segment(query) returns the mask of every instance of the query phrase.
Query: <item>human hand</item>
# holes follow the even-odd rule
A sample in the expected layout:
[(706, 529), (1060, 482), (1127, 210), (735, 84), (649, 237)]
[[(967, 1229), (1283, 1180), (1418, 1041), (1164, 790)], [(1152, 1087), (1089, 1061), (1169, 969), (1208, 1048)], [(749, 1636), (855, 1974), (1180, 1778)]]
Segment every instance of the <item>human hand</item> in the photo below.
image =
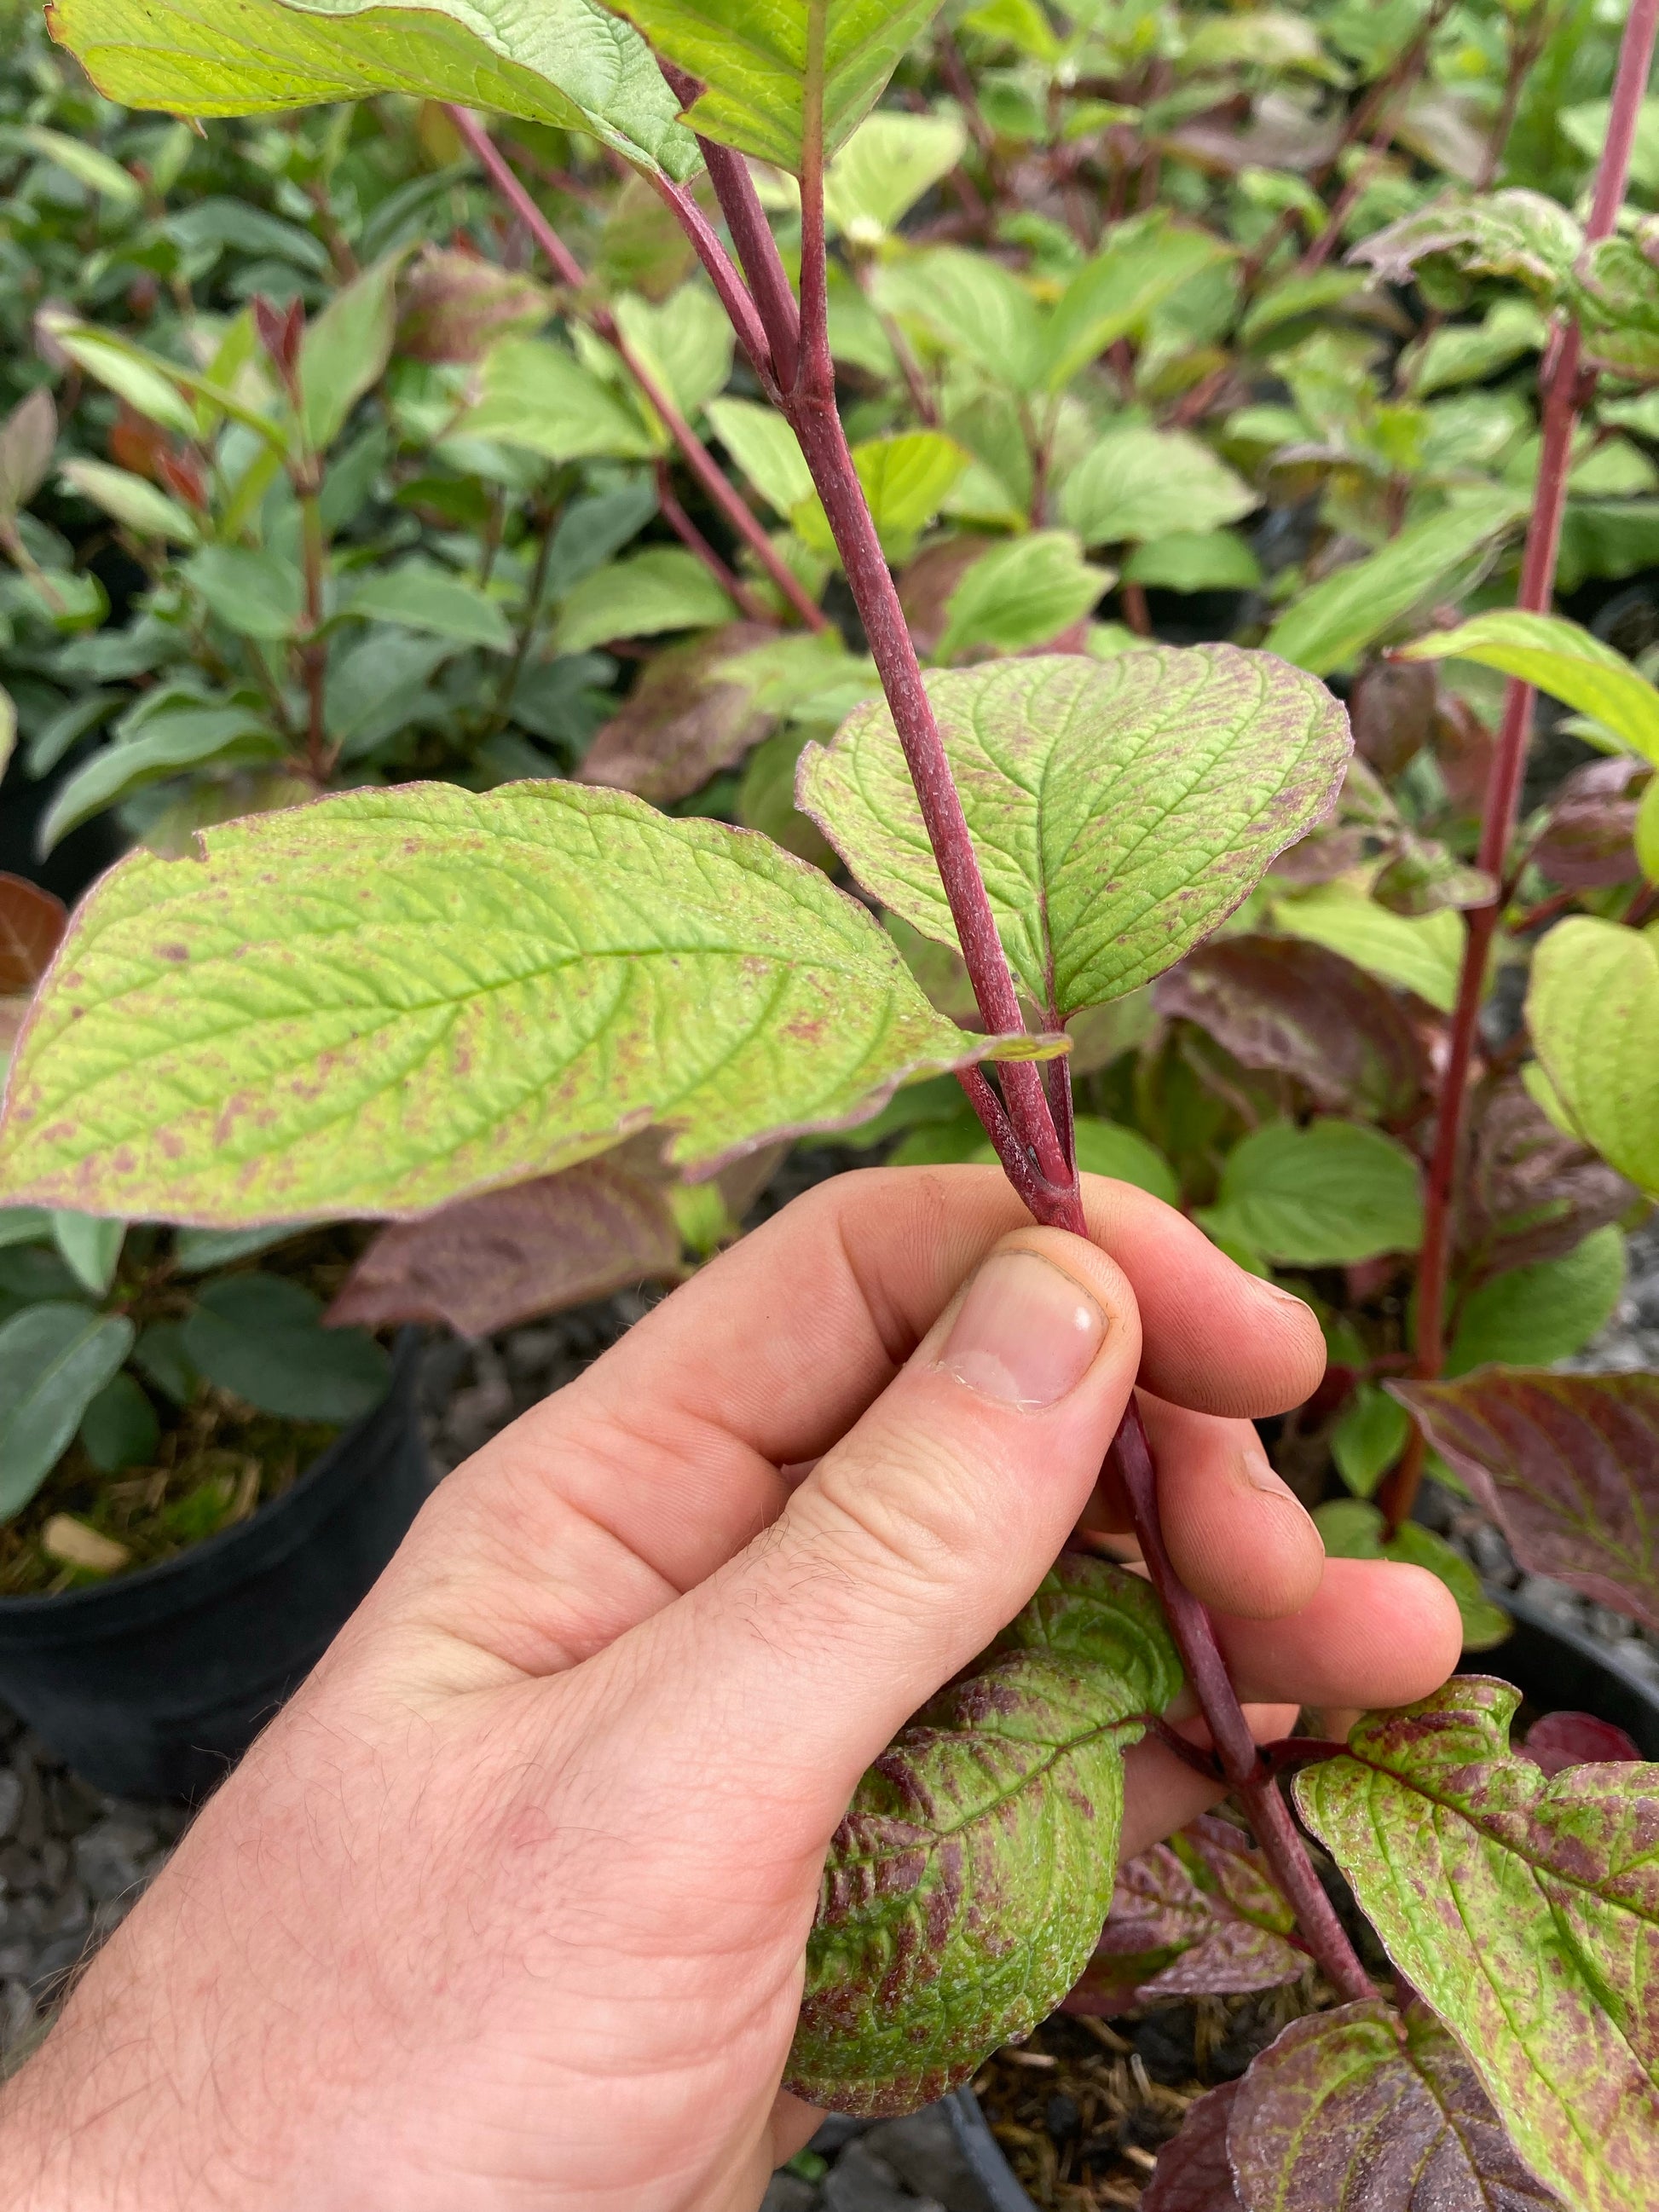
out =
[[(1284, 1734), (1299, 1705), (1391, 1705), (1428, 1692), (1456, 1663), (1457, 1613), (1440, 1583), (1412, 1568), (1323, 1559), (1316, 1530), (1268, 1466), (1246, 1418), (1299, 1402), (1322, 1369), (1320, 1334), (1304, 1306), (1238, 1271), (1182, 1217), (1129, 1187), (1085, 1178), (1092, 1243), (1030, 1224), (996, 1170), (863, 1171), (819, 1188), (701, 1272), (578, 1380), (508, 1429), (441, 1486), (386, 1573), (317, 1669), (189, 1830), (172, 1863), (90, 1969), (45, 2048), (3, 2094), (8, 2209), (270, 2212), (738, 2212), (812, 2129), (814, 2115), (780, 2091), (825, 1850), (861, 1772), (913, 1712), (1019, 1610), (1081, 1516), (1114, 1520), (1095, 1478), (1138, 1372), (1174, 1562), (1208, 1604), (1259, 1735)], [(1124, 1856), (1188, 1820), (1219, 1793), (1150, 1741), (1129, 1753)]]

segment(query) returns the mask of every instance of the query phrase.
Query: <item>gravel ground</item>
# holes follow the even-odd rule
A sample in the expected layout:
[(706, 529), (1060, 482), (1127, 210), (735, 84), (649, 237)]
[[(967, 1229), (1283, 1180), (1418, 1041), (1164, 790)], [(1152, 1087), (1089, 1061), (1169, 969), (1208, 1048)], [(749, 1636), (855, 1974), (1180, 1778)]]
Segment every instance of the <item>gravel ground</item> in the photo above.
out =
[[(33, 2046), (76, 1966), (107, 1936), (166, 1860), (185, 1820), (179, 1811), (112, 1800), (81, 1782), (33, 1735), (0, 1707), (0, 2069), (17, 2063)], [(1054, 2204), (1132, 2204), (1135, 2174), (1170, 2131), (1193, 2081), (1237, 2072), (1278, 2023), (1231, 2015), (1207, 2024), (1188, 2007), (1116, 2025), (1103, 2038), (1095, 2024), (1064, 2022), (1041, 2032), (1024, 2051), (1001, 2055), (981, 2078), (981, 2091), (1014, 2145), (1054, 2184)], [(575, 1376), (646, 1312), (660, 1292), (632, 1291), (480, 1343), (434, 1342), (422, 1380), (422, 1408), (436, 1474), (446, 1473), (509, 1422)], [(867, 2125), (832, 2118), (794, 2167), (774, 2178), (765, 2212), (898, 2212), (921, 2205), (941, 2212), (989, 2212), (988, 2202), (963, 2161), (941, 2106), (905, 2120)], [(1544, 1577), (1523, 1576), (1496, 1530), (1443, 1491), (1433, 1515), (1495, 1584), (1523, 1589), (1558, 1616), (1616, 1644), (1659, 1684), (1659, 1645), (1626, 1619)], [(1572, 1364), (1583, 1369), (1659, 1368), (1659, 1222), (1632, 1241), (1628, 1294), (1607, 1332)], [(1120, 2166), (1098, 2196), (1069, 2184), (1068, 2129), (1078, 2112), (1105, 2112), (1122, 2146)], [(857, 1154), (834, 1153), (791, 1159), (757, 1212), (763, 1215)], [(1036, 2097), (1048, 2066), (1066, 2070), (1066, 2087)]]

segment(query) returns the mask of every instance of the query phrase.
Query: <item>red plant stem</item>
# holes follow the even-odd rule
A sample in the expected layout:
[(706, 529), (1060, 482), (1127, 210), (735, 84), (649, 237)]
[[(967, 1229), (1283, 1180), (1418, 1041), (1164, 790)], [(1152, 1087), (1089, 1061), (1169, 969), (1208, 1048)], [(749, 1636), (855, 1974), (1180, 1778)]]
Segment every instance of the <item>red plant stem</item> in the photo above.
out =
[(659, 458), (654, 471), (659, 511), (684, 545), (752, 622), (766, 623), (767, 611), (694, 522), (674, 490), (671, 472), (665, 459)]
[[(1024, 1018), (944, 746), (890, 570), (857, 476), (838, 412), (829, 343), (821, 146), (809, 130), (801, 167), (803, 235), (799, 374), (781, 390), (780, 403), (798, 438), (824, 507), (908, 767), (981, 1016), (993, 1034), (1024, 1030)], [(1158, 1589), (1228, 1778), (1241, 1790), (1264, 1850), (1296, 1909), (1310, 1948), (1338, 1990), (1349, 1997), (1374, 1993), (1316, 1878), (1282, 1796), (1264, 1775), (1206, 1611), (1176, 1577), (1161, 1535), (1153, 1462), (1133, 1396), (1110, 1451), (1122, 1474), (1143, 1557)], [(1007, 1060), (1000, 1066), (1006, 1114), (981, 1069), (966, 1072), (963, 1083), (1020, 1195), (1037, 1220), (1086, 1237), (1087, 1224), (1071, 1146), (1062, 1147), (1054, 1111), (1035, 1063)], [(724, 170), (734, 208), (722, 204), (738, 244), (765, 222), (745, 166), (735, 161)], [(809, 9), (809, 39), (822, 33), (822, 8)]]
[(1333, 1986), (1345, 2000), (1375, 1996), (1375, 1991), (1314, 1870), (1288, 1808), (1260, 1753), (1237, 1697), (1206, 1609), (1179, 1579), (1164, 1545), (1158, 1511), (1157, 1480), (1139, 1410), (1133, 1400), (1109, 1455), (1108, 1464), (1121, 1484), (1149, 1576), (1158, 1595), (1188, 1680), (1210, 1731), (1220, 1772), (1243, 1801), (1256, 1838), (1279, 1886), (1292, 1905), (1310, 1948)]
[(744, 283), (691, 193), (657, 172), (647, 179), (677, 219), (709, 278), (767, 398), (775, 404), (779, 394), (769, 343), (753, 299)]
[[(709, 451), (654, 375), (629, 345), (610, 311), (597, 304), (580, 306), (578, 312), (605, 343), (612, 348), (681, 452), (692, 475), (807, 628), (823, 631), (828, 620), (775, 550), (762, 524), (720, 468)], [(583, 269), (515, 174), (478, 119), (465, 108), (452, 104), (446, 110), (461, 136), (547, 257), (561, 284), (579, 296), (586, 282)]]
[[(1504, 908), (1500, 898), (1467, 912), (1467, 933), (1425, 1193), (1423, 1243), (1419, 1262), (1414, 1372), (1428, 1380), (1439, 1376), (1445, 1357), (1447, 1295), (1469, 1088), (1488, 960)], [(1573, 441), (1584, 391), (1579, 327), (1571, 319), (1557, 329), (1540, 374), (1544, 392), (1537, 491), (1527, 537), (1517, 605), (1527, 612), (1547, 612), (1552, 598)], [(1612, 234), (1624, 195), (1638, 120), (1659, 31), (1659, 0), (1633, 0), (1624, 31), (1606, 142), (1601, 160), (1585, 236), (1590, 245)], [(1477, 866), (1501, 884), (1520, 806), (1534, 694), (1530, 685), (1510, 678), (1485, 800)], [(1426, 1449), (1420, 1431), (1377, 1489), (1376, 1500), (1390, 1531), (1410, 1516), (1421, 1477)]]

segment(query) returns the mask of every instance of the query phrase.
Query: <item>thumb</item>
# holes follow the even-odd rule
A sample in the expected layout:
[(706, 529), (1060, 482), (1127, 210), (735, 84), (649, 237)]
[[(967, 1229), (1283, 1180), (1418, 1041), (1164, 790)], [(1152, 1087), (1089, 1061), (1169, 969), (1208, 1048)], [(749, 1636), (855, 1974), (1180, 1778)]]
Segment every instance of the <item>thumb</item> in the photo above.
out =
[(794, 1493), (780, 1520), (719, 1572), (636, 1632), (655, 1644), (647, 1678), (679, 1683), (681, 1728), (690, 1714), (717, 1731), (727, 1775), (761, 1774), (775, 1794), (782, 1755), (806, 1804), (819, 1806), (826, 1837), (841, 1816), (859, 1776), (921, 1705), (983, 1648), (1032, 1595), (1084, 1507), (1131, 1392), (1141, 1353), (1139, 1317), (1127, 1278), (1103, 1251), (1066, 1232), (1027, 1226), (994, 1246), (887, 1389)]

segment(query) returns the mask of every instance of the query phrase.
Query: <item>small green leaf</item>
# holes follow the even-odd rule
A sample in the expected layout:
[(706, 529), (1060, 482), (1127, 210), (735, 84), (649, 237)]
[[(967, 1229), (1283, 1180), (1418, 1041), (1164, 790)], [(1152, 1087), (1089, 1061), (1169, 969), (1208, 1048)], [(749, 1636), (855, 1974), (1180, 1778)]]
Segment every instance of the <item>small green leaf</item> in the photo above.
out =
[[(936, 9), (934, 0), (613, 0), (656, 50), (705, 88), (687, 113), (695, 131), (799, 175), (802, 161), (804, 118), (810, 100), (821, 106), (823, 150), (833, 155), (873, 106), (905, 50)], [(816, 68), (810, 52), (814, 26), (821, 40)]]
[(281, 739), (249, 709), (206, 705), (158, 714), (130, 738), (99, 750), (62, 784), (41, 822), (39, 835), (41, 851), (49, 852), (69, 831), (136, 789), (179, 771), (211, 762), (247, 763), (280, 758), (285, 749)]
[(325, 452), (344, 426), (356, 402), (379, 381), (389, 359), (396, 326), (396, 283), (406, 252), (400, 248), (364, 270), (332, 297), (322, 314), (306, 326), (297, 368), (301, 390), (301, 425), (305, 441), (313, 453)]
[(212, 615), (238, 635), (272, 642), (283, 641), (293, 635), (301, 617), (303, 580), (299, 566), (272, 551), (218, 544), (204, 547), (181, 569), (186, 583), (198, 593)]
[(321, 1302), (302, 1285), (283, 1278), (255, 1273), (229, 1276), (203, 1287), (198, 1306), (183, 1325), (183, 1347), (191, 1364), (208, 1381), (264, 1412), (295, 1420), (349, 1422), (372, 1409), (386, 1395), (391, 1374), (388, 1355), (365, 1331), (323, 1328)]
[(1297, 1265), (1351, 1264), (1390, 1253), (1415, 1251), (1423, 1233), (1419, 1165), (1404, 1147), (1376, 1129), (1351, 1121), (1325, 1118), (1304, 1127), (1275, 1122), (1251, 1133), (1233, 1147), (1224, 1165), (1214, 1215), (1217, 1224), (1272, 1261)]
[(709, 422), (746, 478), (780, 516), (787, 516), (813, 495), (811, 474), (792, 428), (776, 410), (748, 401), (727, 398), (713, 401), (706, 410)]
[(191, 511), (145, 479), (122, 469), (79, 457), (64, 464), (59, 478), (71, 489), (138, 534), (193, 546), (199, 540), (200, 525)]
[(1619, 1171), (1648, 1193), (1659, 1194), (1659, 924), (1639, 931), (1588, 916), (1574, 916), (1548, 932), (1535, 952), (1526, 1011), (1533, 1041), (1554, 1093), (1577, 1133)]
[(1623, 1294), (1626, 1270), (1624, 1238), (1612, 1225), (1595, 1231), (1566, 1255), (1494, 1274), (1471, 1292), (1463, 1304), (1446, 1364), (1445, 1373), (1455, 1377), (1487, 1362), (1543, 1366), (1581, 1351), (1610, 1320)]
[(680, 547), (652, 546), (628, 558), (597, 570), (577, 585), (562, 603), (553, 635), (554, 651), (571, 655), (614, 639), (716, 626), (735, 619), (738, 609), (696, 556)]
[[(146, 417), (187, 440), (196, 441), (216, 416), (227, 415), (250, 428), (279, 455), (286, 447), (284, 431), (276, 421), (193, 370), (151, 352), (116, 334), (83, 323), (59, 309), (42, 308), (40, 325), (73, 362)], [(199, 407), (188, 404), (185, 394), (194, 394)]]
[(830, 162), (824, 180), (825, 216), (829, 226), (856, 246), (875, 246), (892, 232), (909, 209), (960, 162), (966, 143), (966, 129), (956, 117), (883, 111), (868, 116)]
[(1651, 1994), (1659, 1966), (1659, 1866), (1652, 1840), (1659, 1813), (1655, 1767), (1633, 1764), (1577, 1765), (1552, 1778), (1509, 1746), (1509, 1724), (1520, 1695), (1506, 1683), (1461, 1677), (1414, 1707), (1361, 1721), (1344, 1755), (1304, 1771), (1294, 1785), (1304, 1816), (1335, 1858), (1394, 1960), (1459, 2041), (1528, 2166), (1581, 2212), (1648, 2212), (1659, 2161), (1659, 2033)]
[(1411, 991), (1443, 1013), (1451, 1013), (1455, 1003), (1466, 929), (1459, 910), (1447, 908), (1416, 918), (1394, 915), (1349, 884), (1335, 881), (1302, 896), (1276, 900), (1272, 910), (1274, 925), (1286, 933), (1328, 947), (1382, 981)]
[(111, 1287), (125, 1236), (126, 1221), (69, 1211), (58, 1211), (52, 1215), (51, 1231), (59, 1251), (81, 1285), (95, 1297), (102, 1297)]
[(1089, 545), (1160, 538), (1173, 532), (1206, 532), (1242, 518), (1258, 504), (1257, 494), (1196, 438), (1185, 432), (1161, 431), (1142, 424), (1127, 423), (1112, 427), (1062, 483), (1060, 504), (1062, 516)]
[(0, 425), (0, 517), (13, 516), (29, 503), (48, 474), (57, 438), (57, 414), (51, 394), (43, 386), (27, 394)]
[(538, 338), (515, 337), (501, 340), (486, 354), (480, 371), (480, 398), (458, 425), (459, 435), (496, 440), (562, 462), (592, 457), (648, 458), (656, 448), (643, 420), (611, 387), (560, 345)]
[(1034, 298), (1016, 274), (998, 262), (961, 248), (944, 247), (910, 256), (876, 270), (872, 293), (877, 307), (927, 334), (939, 351), (970, 358), (995, 382), (1021, 392), (1033, 391), (1042, 376), (1042, 319)]
[(0, 1327), (0, 1521), (11, 1519), (26, 1505), (52, 1470), (73, 1437), (89, 1403), (118, 1370), (133, 1342), (133, 1324), (124, 1317), (103, 1316), (79, 1304), (52, 1303), (30, 1306)]
[(1097, 1116), (1078, 1115), (1073, 1125), (1079, 1169), (1128, 1183), (1146, 1191), (1174, 1206), (1180, 1203), (1180, 1185), (1172, 1166), (1161, 1151), (1136, 1131)]
[(734, 343), (732, 326), (713, 292), (699, 282), (684, 284), (659, 304), (631, 293), (623, 294), (616, 302), (615, 315), (625, 341), (647, 368), (653, 368), (671, 398), (688, 418), (695, 418), (724, 386), (731, 373)]
[(1255, 552), (1244, 539), (1228, 530), (1178, 530), (1136, 546), (1123, 566), (1124, 580), (1188, 593), (1214, 590), (1252, 590), (1261, 585), (1263, 573)]
[[(1030, 997), (1060, 1018), (1133, 989), (1181, 957), (1247, 896), (1272, 858), (1322, 813), (1340, 775), (1349, 741), (1343, 714), (1322, 687), (1268, 657), (1224, 646), (1144, 648), (1100, 663), (1079, 656), (1037, 657), (930, 675), (927, 685), (1008, 955)], [(862, 883), (923, 933), (954, 945), (955, 931), (889, 710), (877, 702), (854, 714), (829, 747), (804, 754), (799, 794)]]
[(178, 1273), (188, 1276), (207, 1272), (258, 1253), (284, 1241), (295, 1233), (291, 1224), (280, 1224), (249, 1230), (222, 1231), (184, 1227), (174, 1231), (173, 1256)]
[(1446, 257), (1465, 274), (1515, 277), (1547, 302), (1569, 276), (1583, 247), (1583, 229), (1559, 203), (1539, 192), (1515, 188), (1477, 197), (1452, 192), (1370, 237), (1353, 249), (1352, 258), (1370, 264), (1384, 281), (1408, 283), (1420, 262)]
[(1638, 863), (1650, 882), (1659, 883), (1659, 776), (1650, 782), (1639, 805), (1634, 826), (1633, 841)]
[(1401, 650), (1396, 658), (1412, 660), (1460, 658), (1473, 660), (1530, 684), (1600, 722), (1644, 757), (1659, 763), (1659, 692), (1623, 655), (1579, 625), (1560, 617), (1499, 609), (1474, 617), (1452, 629), (1431, 632)]
[(2, 135), (8, 147), (25, 147), (58, 167), (94, 193), (134, 211), (142, 205), (143, 195), (138, 182), (126, 169), (97, 148), (69, 135), (41, 125), (8, 127)]
[(1521, 518), (1525, 507), (1507, 489), (1485, 489), (1465, 494), (1455, 506), (1410, 525), (1376, 552), (1334, 571), (1306, 590), (1279, 618), (1266, 640), (1267, 648), (1321, 676), (1349, 664), (1370, 644), (1431, 594)]
[[(1382, 1559), (1418, 1566), (1436, 1576), (1449, 1590), (1459, 1607), (1465, 1650), (1480, 1651), (1496, 1647), (1514, 1632), (1510, 1616), (1486, 1596), (1476, 1571), (1449, 1543), (1415, 1522), (1404, 1522), (1391, 1537), (1385, 1537), (1383, 1517), (1379, 1509), (1360, 1498), (1331, 1500), (1316, 1509), (1314, 1517), (1328, 1556), (1366, 1559)], [(1402, 1443), (1411, 1425), (1401, 1413)]]
[(160, 1443), (160, 1425), (154, 1407), (143, 1388), (130, 1374), (118, 1371), (88, 1404), (80, 1424), (80, 1438), (94, 1464), (105, 1473), (115, 1473), (129, 1467), (147, 1465), (154, 1460)]
[(509, 653), (515, 643), (512, 629), (500, 605), (473, 583), (429, 560), (414, 556), (392, 568), (371, 574), (352, 592), (347, 611), (353, 615), (375, 619), (498, 653)]
[(141, 0), (55, 0), (48, 18), (53, 35), (74, 52), (106, 96), (131, 106), (198, 116), (251, 114), (357, 100), (386, 91), (460, 102), (563, 129), (589, 130), (631, 162), (684, 179), (698, 167), (695, 141), (676, 119), (676, 105), (643, 43), (613, 15), (585, 0), (541, 0), (531, 13), (495, 0), (241, 0), (234, 19), (212, 0), (172, 0), (161, 14)]
[(417, 1212), (470, 1191), (508, 1185), (592, 1156), (647, 1123), (672, 1127), (675, 1165), (707, 1168), (779, 1134), (860, 1121), (906, 1075), (953, 1067), (997, 1048), (934, 1014), (876, 921), (815, 871), (752, 836), (707, 819), (670, 819), (620, 793), (551, 781), (509, 785), (482, 796), (440, 784), (352, 793), (203, 831), (201, 861), (130, 855), (83, 902), (15, 1062), (0, 1137), (0, 1184), (18, 1197), (234, 1226), (325, 1215)]
[(0, 1209), (0, 1251), (19, 1245), (33, 1243), (51, 1238), (52, 1235), (53, 1213), (52, 1209), (34, 1206), (9, 1206)]
[[(853, 448), (854, 463), (883, 548), (891, 563), (902, 564), (921, 531), (938, 512), (969, 464), (965, 449), (936, 431), (914, 431), (866, 441)], [(826, 555), (836, 550), (835, 540), (819, 497), (815, 491), (792, 511), (792, 521), (804, 542)]]
[(1000, 654), (1014, 653), (1052, 641), (1087, 616), (1113, 580), (1112, 570), (1085, 562), (1077, 538), (1069, 531), (1040, 531), (1009, 539), (989, 549), (965, 572), (946, 604), (946, 626), (938, 645), (936, 658), (945, 662), (972, 647), (988, 647)]
[(1180, 1686), (1181, 1670), (1153, 1593), (1124, 1571), (1068, 1553), (984, 1658), (925, 1708), (866, 1775), (830, 1848), (816, 1923), (808, 1941), (805, 1996), (786, 2074), (787, 2085), (812, 2102), (859, 2113), (908, 2112), (967, 2079), (994, 2045), (1029, 2032), (1077, 1980), (1095, 1944), (1112, 1896), (1122, 1802), (1122, 1753)]
[(1361, 1382), (1331, 1435), (1331, 1452), (1344, 1482), (1357, 1498), (1370, 1498), (1381, 1479), (1403, 1452), (1411, 1432), (1411, 1422), (1401, 1407), (1375, 1384)]
[(1073, 276), (1044, 328), (1041, 345), (1041, 379), (1048, 391), (1057, 392), (1118, 338), (1137, 330), (1168, 296), (1231, 250), (1209, 232), (1173, 223), (1160, 211), (1116, 225), (1109, 243)]

